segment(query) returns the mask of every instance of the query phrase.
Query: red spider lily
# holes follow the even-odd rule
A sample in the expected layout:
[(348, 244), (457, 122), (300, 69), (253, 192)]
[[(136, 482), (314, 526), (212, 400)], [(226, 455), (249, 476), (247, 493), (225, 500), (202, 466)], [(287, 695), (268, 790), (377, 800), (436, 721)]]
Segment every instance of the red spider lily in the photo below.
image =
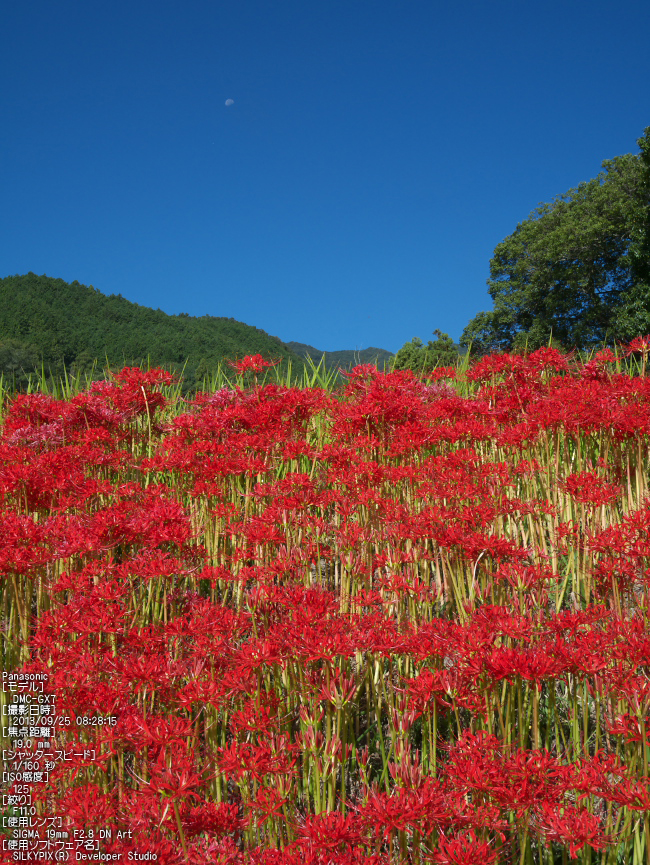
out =
[(506, 779), (503, 770), (503, 759), (500, 752), (500, 744), (497, 738), (482, 731), (474, 735), (466, 730), (455, 745), (442, 745), (442, 750), (448, 751), (450, 757), (445, 771), (455, 790), (465, 791), (469, 789), (485, 792), (490, 792), (497, 797), (507, 795)]
[(175, 802), (189, 799), (200, 800), (199, 790), (205, 785), (205, 780), (199, 775), (185, 767), (181, 768), (162, 769), (158, 766), (153, 766), (150, 779), (146, 783), (146, 796), (150, 797), (158, 793), (165, 799)]
[(597, 352), (594, 356), (593, 360), (599, 363), (614, 363), (617, 359), (616, 354), (610, 349), (606, 348)]
[(478, 840), (473, 830), (466, 834), (449, 838), (442, 833), (439, 839), (438, 847), (431, 857), (431, 861), (440, 865), (467, 865), (471, 862), (480, 862), (484, 865), (491, 865), (498, 862), (499, 851), (492, 848), (491, 842)]
[[(145, 718), (142, 712), (133, 705), (123, 707), (120, 713), (120, 723), (114, 735), (118, 737), (121, 744), (127, 743), (137, 748), (147, 748), (153, 745), (158, 753), (162, 753), (161, 748), (179, 745), (183, 748), (187, 738), (193, 733), (191, 723), (187, 718), (163, 716), (151, 714)], [(110, 734), (111, 728), (106, 729)]]
[(375, 788), (369, 789), (366, 803), (353, 809), (359, 818), (359, 825), (371, 829), (377, 836), (387, 839), (399, 831), (411, 831), (415, 828), (424, 835), (428, 835), (446, 824), (450, 817), (450, 806), (446, 792), (440, 783), (430, 778), (425, 778), (417, 788), (397, 787), (389, 793), (380, 792)]
[(230, 777), (239, 780), (247, 774), (259, 781), (266, 775), (289, 775), (294, 771), (296, 746), (289, 745), (285, 737), (278, 737), (275, 741), (270, 739), (271, 744), (261, 743), (257, 745), (233, 743), (229, 746), (218, 749), (217, 763), (221, 771)]
[(550, 569), (541, 565), (531, 566), (525, 565), (519, 562), (505, 562), (500, 564), (495, 577), (504, 579), (513, 589), (521, 591), (529, 591), (542, 583), (547, 585), (558, 577)]
[(570, 495), (578, 501), (596, 507), (606, 504), (620, 497), (621, 489), (619, 485), (609, 483), (597, 475), (589, 472), (583, 472), (570, 475), (565, 478), (561, 485)]
[(514, 811), (519, 819), (532, 807), (542, 801), (555, 802), (560, 801), (567, 787), (567, 768), (544, 749), (531, 751), (517, 751), (503, 761), (503, 778), (507, 780), (506, 790), (496, 792), (496, 797), (502, 806)]
[(622, 735), (627, 741), (638, 742), (642, 742), (645, 746), (650, 746), (650, 724), (642, 724), (640, 719), (627, 713), (618, 716), (611, 722), (607, 722), (607, 728), (610, 733), (614, 735)]
[(241, 710), (233, 712), (230, 726), (234, 733), (240, 733), (244, 731), (256, 731), (266, 734), (277, 732), (279, 723), (272, 716), (277, 713), (279, 701), (277, 697), (266, 692), (262, 692), (253, 699), (247, 700), (244, 706)]
[(647, 357), (648, 353), (650, 353), (650, 335), (635, 337), (628, 345), (623, 347), (623, 352), (626, 357), (634, 353), (642, 353), (644, 357)]
[(611, 349), (605, 349), (595, 353), (592, 359), (585, 364), (580, 371), (580, 374), (583, 379), (594, 380), (604, 382), (611, 380), (611, 372), (607, 371), (607, 366), (616, 362), (617, 357)]
[(516, 370), (520, 370), (524, 368), (525, 364), (524, 358), (516, 355), (504, 354), (492, 354), (477, 362), (467, 374), (468, 379), (476, 381), (487, 381), (493, 377), (501, 375), (502, 373), (511, 374)]
[[(39, 801), (65, 815), (70, 790), (89, 791), (88, 815), (147, 834), (161, 857), (181, 863), (179, 831), (185, 835), (188, 861), (277, 862), (397, 862), (399, 845), (409, 855), (434, 831), (444, 838), (435, 855), (475, 857), (471, 832), (487, 847), (512, 822), (563, 844), (592, 843), (580, 817), (568, 825), (546, 825), (541, 803), (558, 815), (566, 798), (603, 801), (641, 811), (650, 807), (646, 782), (640, 773), (650, 697), (644, 677), (650, 646), (645, 616), (650, 586), (650, 510), (645, 503), (650, 386), (643, 378), (603, 371), (612, 358), (603, 354), (590, 369), (548, 351), (487, 362), (460, 399), (453, 384), (428, 386), (409, 374), (383, 375), (369, 367), (348, 377), (347, 391), (334, 396), (276, 386), (199, 395), (176, 418), (156, 388), (167, 381), (132, 370), (71, 400), (17, 397), (8, 408), (0, 448), (4, 630), (13, 669), (19, 648), (29, 670), (49, 669), (58, 712), (70, 714), (72, 729), (56, 728), (57, 747), (95, 748), (98, 759), (75, 758), (57, 770)], [(581, 740), (581, 759), (568, 765), (545, 751), (503, 746), (526, 732), (518, 703), (539, 714), (558, 683), (564, 694), (546, 728), (552, 754)], [(590, 694), (600, 736), (624, 738), (630, 766), (590, 753), (592, 720), (581, 711)], [(116, 727), (77, 729), (75, 718), (108, 712), (120, 718)], [(329, 836), (315, 820), (316, 783), (333, 810)], [(316, 827), (312, 839), (293, 826), (297, 812)], [(467, 733), (490, 723), (498, 736)], [(359, 840), (337, 840), (337, 826)], [(546, 596), (563, 608), (553, 615)], [(285, 849), (254, 849), (275, 842)], [(101, 798), (113, 786), (120, 796)]]
[(527, 365), (535, 370), (550, 369), (557, 371), (569, 372), (569, 362), (572, 355), (565, 355), (553, 348), (540, 348), (527, 355), (526, 360)]
[(220, 838), (218, 839), (209, 841), (206, 845), (203, 860), (205, 862), (218, 863), (218, 865), (244, 865), (245, 861), (244, 855), (241, 851), (241, 844), (230, 838)]
[[(427, 372), (426, 378), (431, 380), (437, 382), (443, 379), (455, 379), (457, 375), (457, 371), (455, 368), (451, 367), (440, 366), (428, 373)], [(451, 389), (445, 393), (450, 396), (453, 395), (453, 391)], [(441, 391), (442, 393), (446, 391)]]
[(617, 781), (615, 785), (611, 785), (606, 795), (606, 798), (630, 809), (647, 812), (650, 810), (650, 788), (647, 782), (624, 777)]
[(56, 557), (48, 547), (48, 529), (52, 529), (52, 521), (48, 524), (36, 523), (33, 518), (16, 514), (11, 511), (0, 513), (0, 568), (3, 573), (13, 572), (25, 574), (34, 568)]
[(354, 367), (348, 372), (340, 370), (341, 374), (345, 376), (350, 383), (355, 382), (361, 382), (367, 380), (371, 380), (379, 376), (380, 374), (376, 366), (372, 364), (361, 364)]
[(546, 647), (539, 647), (522, 651), (505, 647), (492, 650), (491, 654), (485, 661), (485, 667), (489, 674), (498, 680), (506, 678), (513, 680), (518, 676), (529, 681), (534, 681), (538, 683), (546, 679), (555, 679), (566, 670), (566, 666), (563, 660), (546, 651)]
[(562, 806), (541, 802), (538, 806), (538, 815), (535, 820), (534, 824), (549, 841), (554, 841), (569, 845), (569, 853), (572, 858), (587, 844), (594, 850), (603, 850), (612, 842), (613, 838), (603, 835), (600, 828), (598, 819), (586, 809), (577, 808), (569, 805)]
[(333, 852), (349, 846), (362, 844), (364, 836), (359, 826), (359, 822), (354, 814), (343, 815), (336, 812), (308, 816), (296, 826), (297, 836), (308, 843), (307, 849), (311, 851), (328, 852)]
[(186, 801), (180, 809), (180, 814), (185, 833), (189, 836), (198, 835), (205, 833), (212, 835), (222, 836), (239, 831), (243, 825), (243, 821), (239, 814), (240, 808), (235, 804), (204, 802), (198, 805), (193, 805)]
[(329, 682), (324, 685), (321, 689), (321, 694), (322, 698), (330, 702), (335, 708), (338, 711), (353, 699), (358, 689), (358, 684), (353, 677), (345, 677), (341, 672), (340, 668), (336, 668)]
[(563, 768), (567, 785), (579, 792), (578, 801), (593, 795), (601, 796), (608, 801), (624, 805), (632, 810), (647, 810), (650, 806), (650, 791), (647, 782), (639, 781), (625, 777), (626, 768), (615, 754), (604, 754), (598, 751), (593, 757), (584, 758)]
[(155, 385), (171, 385), (174, 380), (174, 376), (170, 373), (160, 368), (156, 368), (148, 371), (144, 371), (138, 368), (134, 368), (124, 367), (119, 373), (109, 373), (116, 383), (134, 388), (149, 388)]
[[(390, 762), (388, 766), (391, 777), (396, 781), (397, 785), (415, 789), (420, 786), (422, 779), (422, 769), (420, 765), (419, 753), (417, 751), (414, 756), (406, 748), (402, 740), (398, 740), (395, 746), (395, 762)], [(393, 726), (402, 729), (408, 729), (410, 724), (399, 723), (393, 718)]]
[(238, 361), (227, 361), (238, 373), (242, 375), (247, 371), (251, 370), (255, 373), (259, 373), (266, 368), (276, 366), (281, 362), (279, 361), (274, 362), (265, 360), (260, 354), (246, 356)]
[(89, 783), (83, 788), (70, 788), (66, 790), (61, 798), (61, 804), (67, 817), (73, 825), (82, 828), (98, 828), (106, 826), (113, 826), (117, 825), (118, 804), (114, 796), (103, 793), (95, 784)]
[(276, 789), (263, 787), (259, 790), (252, 804), (252, 808), (261, 814), (260, 825), (263, 825), (266, 821), (272, 817), (282, 817), (282, 808), (289, 800), (289, 796), (282, 796)]

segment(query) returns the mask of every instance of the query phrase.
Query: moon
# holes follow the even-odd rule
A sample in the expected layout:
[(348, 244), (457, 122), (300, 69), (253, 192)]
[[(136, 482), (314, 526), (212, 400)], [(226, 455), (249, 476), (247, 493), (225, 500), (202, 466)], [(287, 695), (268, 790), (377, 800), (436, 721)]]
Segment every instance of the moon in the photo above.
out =
[(234, 100), (230, 98), (228, 98), (225, 102), (225, 106), (231, 106), (234, 104)]

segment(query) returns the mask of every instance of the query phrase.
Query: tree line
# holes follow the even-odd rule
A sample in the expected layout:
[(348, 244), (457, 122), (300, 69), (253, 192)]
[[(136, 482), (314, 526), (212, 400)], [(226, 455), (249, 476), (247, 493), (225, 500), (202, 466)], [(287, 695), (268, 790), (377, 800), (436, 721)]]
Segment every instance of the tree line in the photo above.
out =
[(24, 388), (33, 374), (39, 372), (56, 379), (66, 374), (88, 374), (96, 366), (114, 368), (152, 364), (183, 374), (186, 389), (191, 389), (226, 360), (257, 353), (281, 362), (281, 369), (291, 361), (294, 368), (302, 369), (303, 361), (279, 339), (257, 328), (232, 319), (211, 316), (193, 317), (186, 314), (172, 315), (133, 303), (119, 295), (105, 295), (93, 287), (31, 273), (0, 278), (0, 373), (9, 387)]
[[(439, 365), (454, 365), (463, 350), (476, 356), (495, 351), (531, 350), (550, 344), (560, 348), (588, 350), (650, 333), (650, 125), (637, 142), (640, 152), (603, 161), (599, 175), (539, 206), (494, 249), (487, 288), (494, 308), (478, 313), (464, 329), (459, 345), (437, 328), (426, 346), (417, 336), (399, 350), (394, 360), (395, 368), (421, 372)], [(196, 386), (225, 360), (257, 353), (299, 369), (314, 350), (299, 343), (287, 344), (259, 329), (225, 317), (172, 315), (127, 301), (121, 294), (106, 296), (93, 287), (29, 273), (0, 279), (0, 371), (6, 384), (24, 388), (35, 370), (54, 376), (89, 373), (95, 364), (115, 366), (150, 364), (183, 373), (186, 390)], [(328, 359), (340, 363), (349, 353), (338, 352)], [(381, 349), (366, 350), (385, 359), (389, 354)]]

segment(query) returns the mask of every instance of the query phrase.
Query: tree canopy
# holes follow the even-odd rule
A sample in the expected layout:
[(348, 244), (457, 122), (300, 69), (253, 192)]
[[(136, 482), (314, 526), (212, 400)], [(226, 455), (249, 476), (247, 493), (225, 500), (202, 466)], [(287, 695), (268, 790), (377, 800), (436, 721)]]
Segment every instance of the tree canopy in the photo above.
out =
[(585, 348), (617, 339), (623, 340), (650, 331), (650, 228), (650, 130), (649, 126), (639, 141), (641, 155), (626, 154), (603, 162), (603, 171), (595, 178), (539, 206), (495, 250), (490, 265), (489, 293), (494, 303), (493, 311), (479, 313), (464, 330), (460, 345), (472, 345), (472, 353), (540, 347), (552, 340), (561, 348)]
[(618, 328), (625, 337), (632, 337), (649, 332), (647, 309), (650, 293), (650, 127), (647, 127), (642, 137), (637, 141), (640, 148), (639, 160), (640, 164), (640, 194), (633, 204), (631, 223), (631, 239), (629, 251), (630, 266), (634, 284), (627, 297), (625, 306), (618, 313)]
[(455, 365), (459, 357), (459, 353), (450, 336), (437, 329), (432, 332), (436, 338), (435, 342), (430, 340), (426, 347), (418, 337), (414, 337), (411, 341), (400, 348), (395, 357), (394, 368), (398, 370), (409, 369), (417, 373), (431, 370), (438, 366), (446, 366)]

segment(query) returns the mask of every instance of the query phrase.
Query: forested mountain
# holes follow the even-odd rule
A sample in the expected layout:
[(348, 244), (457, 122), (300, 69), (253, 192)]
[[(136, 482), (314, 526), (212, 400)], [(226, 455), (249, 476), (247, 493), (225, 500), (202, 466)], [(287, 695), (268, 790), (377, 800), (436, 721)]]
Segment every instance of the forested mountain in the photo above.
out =
[(357, 351), (353, 350), (343, 350), (331, 352), (323, 351), (308, 345), (292, 341), (285, 344), (292, 352), (304, 359), (310, 357), (317, 365), (325, 355), (325, 366), (329, 369), (340, 367), (346, 369), (358, 364), (376, 364), (378, 369), (383, 369), (384, 363), (388, 363), (394, 356), (388, 351), (373, 347)]
[(300, 372), (308, 355), (318, 363), (324, 353), (326, 368), (349, 367), (357, 363), (377, 362), (380, 369), (392, 355), (383, 349), (367, 349), (359, 353), (352, 351), (326, 352), (298, 343), (286, 343), (260, 329), (229, 318), (208, 316), (171, 315), (129, 301), (120, 295), (105, 295), (93, 287), (31, 273), (0, 278), (0, 374), (20, 388), (26, 384), (29, 374), (44, 367), (46, 374), (58, 377), (65, 373), (89, 372), (96, 361), (100, 369), (108, 363), (113, 368), (149, 364), (183, 373), (186, 389), (200, 384), (205, 374), (216, 370), (220, 362), (260, 353), (265, 359), (280, 360), (282, 370), (291, 360), (293, 369)]
[(302, 361), (286, 347), (282, 341), (255, 327), (227, 318), (209, 316), (193, 317), (183, 313), (176, 316), (133, 303), (119, 295), (105, 295), (93, 287), (30, 273), (24, 275), (10, 276), (0, 280), (0, 362), (6, 375), (20, 375), (42, 365), (55, 376), (67, 372), (83, 372), (89, 370), (95, 360), (102, 366), (107, 363), (116, 367), (146, 363), (179, 371), (187, 361), (183, 378), (190, 384), (201, 379), (205, 373), (215, 369), (220, 361), (258, 353), (269, 359), (292, 360), (294, 368), (302, 366)]

